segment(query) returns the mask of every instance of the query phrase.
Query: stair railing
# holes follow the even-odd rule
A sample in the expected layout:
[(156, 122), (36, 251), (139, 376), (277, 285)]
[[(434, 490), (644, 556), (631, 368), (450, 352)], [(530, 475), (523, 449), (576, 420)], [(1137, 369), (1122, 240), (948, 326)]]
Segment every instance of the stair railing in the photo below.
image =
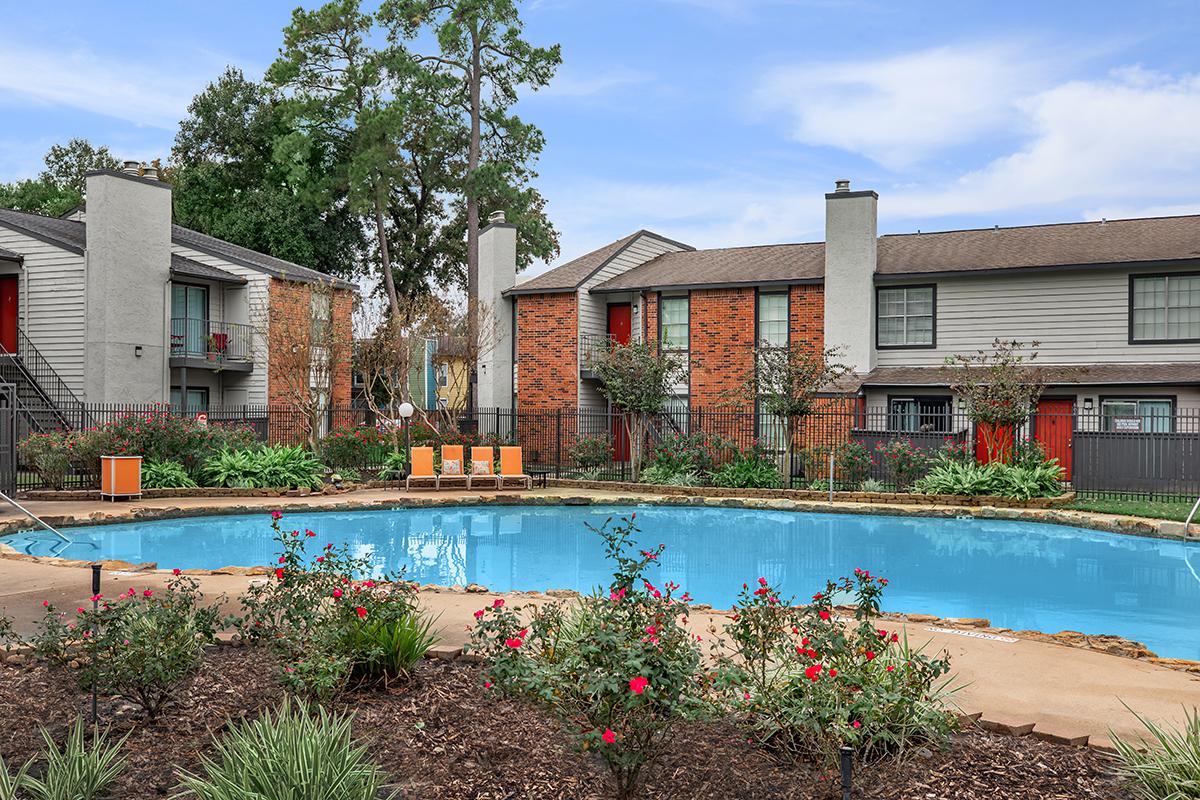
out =
[(40, 352), (20, 327), (18, 327), (16, 360), (48, 402), (54, 411), (62, 420), (66, 427), (84, 427), (88, 424), (85, 406), (65, 383), (53, 367)]

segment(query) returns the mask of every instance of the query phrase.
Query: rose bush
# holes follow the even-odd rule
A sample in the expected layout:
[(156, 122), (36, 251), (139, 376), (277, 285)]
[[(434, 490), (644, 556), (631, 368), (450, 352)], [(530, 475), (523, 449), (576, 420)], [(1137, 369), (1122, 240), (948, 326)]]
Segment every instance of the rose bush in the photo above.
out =
[(392, 450), (392, 439), (373, 426), (360, 425), (351, 427), (340, 428), (331, 432), (321, 440), (319, 454), (321, 461), (336, 471), (354, 470), (360, 472), (378, 466)]
[(647, 576), (664, 549), (637, 551), (632, 537), (637, 529), (632, 518), (593, 530), (604, 539), (607, 557), (617, 567), (607, 590), (568, 605), (554, 604), (540, 608), (511, 608), (501, 598), (477, 612), (470, 648), (485, 659), (486, 687), (538, 702), (560, 719), (581, 749), (598, 754), (613, 775), (618, 799), (636, 795), (644, 768), (660, 757), (675, 722), (704, 712), (707, 680), (701, 669), (700, 642), (684, 627), (688, 612), (687, 593), (677, 594), (679, 587), (668, 581), (657, 587)]
[[(854, 746), (857, 759), (867, 761), (902, 752), (920, 743), (941, 741), (952, 729), (954, 719), (944, 707), (948, 655), (932, 658), (910, 646), (907, 640), (878, 626), (880, 599), (887, 580), (856, 569), (854, 577), (828, 583), (824, 590), (813, 595), (811, 604), (801, 608), (782, 598), (765, 577), (752, 586), (744, 585), (725, 632), (728, 646), (716, 649), (720, 695), (752, 738), (789, 757), (814, 759), (832, 767), (842, 745)], [(845, 595), (854, 599), (853, 621), (840, 621), (832, 600)]]
[(156, 717), (181, 683), (201, 666), (204, 646), (214, 643), (219, 617), (214, 607), (202, 607), (203, 596), (195, 579), (176, 572), (162, 591), (130, 589), (114, 599), (96, 595), (97, 608), (77, 607), (73, 616), (47, 602), (33, 642), (36, 655), (51, 662), (78, 661), (81, 687), (116, 694), (142, 707), (151, 720)]
[(907, 490), (928, 468), (929, 460), (925, 453), (917, 447), (908, 438), (893, 438), (887, 442), (878, 444), (875, 449), (883, 458), (889, 474), (897, 490), (902, 491)]

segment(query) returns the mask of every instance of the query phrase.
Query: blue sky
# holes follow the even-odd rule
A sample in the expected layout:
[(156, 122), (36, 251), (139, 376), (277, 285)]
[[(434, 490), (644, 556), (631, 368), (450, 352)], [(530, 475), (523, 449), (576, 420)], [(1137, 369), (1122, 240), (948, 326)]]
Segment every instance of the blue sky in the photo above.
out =
[[(522, 102), (519, 113), (544, 128), (548, 142), (538, 180), (569, 258), (643, 227), (702, 247), (822, 239), (824, 194), (838, 177), (880, 192), (880, 231), (892, 232), (1200, 212), (1200, 3), (1189, 0), (1122, 2), (933, 2), (886, 0), (525, 0), (526, 33), (535, 43), (561, 42), (565, 63), (552, 86)], [(47, 146), (79, 135), (110, 146), (118, 157), (164, 157), (189, 99), (229, 63), (258, 78), (275, 54), (293, 2), (227, 2), (0, 2), (0, 181), (36, 174)]]

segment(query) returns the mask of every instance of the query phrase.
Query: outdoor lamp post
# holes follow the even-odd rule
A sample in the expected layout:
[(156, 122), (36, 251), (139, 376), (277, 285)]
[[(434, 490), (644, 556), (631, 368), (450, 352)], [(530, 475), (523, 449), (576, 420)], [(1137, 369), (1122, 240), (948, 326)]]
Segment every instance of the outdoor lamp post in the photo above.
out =
[(406, 475), (411, 473), (411, 453), (409, 427), (410, 418), (413, 416), (415, 409), (413, 405), (406, 401), (400, 405), (398, 411), (403, 421), (405, 440), (405, 469)]

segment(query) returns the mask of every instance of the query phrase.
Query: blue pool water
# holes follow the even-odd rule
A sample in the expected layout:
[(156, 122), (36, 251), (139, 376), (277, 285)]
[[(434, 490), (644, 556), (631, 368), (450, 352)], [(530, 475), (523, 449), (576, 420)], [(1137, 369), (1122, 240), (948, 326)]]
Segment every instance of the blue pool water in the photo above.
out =
[[(1067, 629), (1096, 634), (1116, 634), (1144, 642), (1162, 656), (1200, 659), (1200, 544), (1117, 535), (1076, 528), (998, 520), (908, 518), (679, 507), (476, 507), (376, 511), (288, 513), (284, 526), (316, 531), (315, 543), (349, 543), (357, 553), (370, 556), (381, 571), (406, 566), (413, 580), (444, 585), (478, 583), (498, 591), (568, 588), (588, 591), (611, 577), (598, 538), (583, 526), (636, 510), (640, 545), (666, 544), (658, 578), (677, 581), (699, 601), (729, 608), (742, 584), (763, 576), (780, 583), (785, 594), (804, 598), (825, 585), (824, 581), (861, 567), (889, 579), (884, 608), (954, 617), (988, 617), (995, 626), (1052, 632)], [(156, 561), (161, 568), (211, 568), (274, 562), (267, 514), (168, 520), (66, 529), (71, 545), (39, 532), (12, 536), (5, 541), (22, 552), (82, 559), (112, 558), (133, 562)]]

